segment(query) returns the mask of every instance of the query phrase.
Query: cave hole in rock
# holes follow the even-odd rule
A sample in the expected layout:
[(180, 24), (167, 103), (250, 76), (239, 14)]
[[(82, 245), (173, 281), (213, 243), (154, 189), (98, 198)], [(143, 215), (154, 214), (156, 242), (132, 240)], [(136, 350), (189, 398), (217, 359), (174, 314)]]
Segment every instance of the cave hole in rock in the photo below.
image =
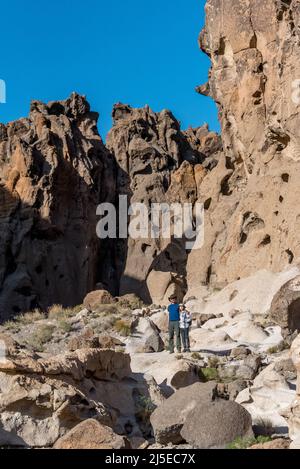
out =
[(288, 256), (289, 260), (289, 264), (293, 264), (292, 263), (294, 259), (294, 255), (293, 252), (289, 249), (288, 249), (285, 251)]
[(225, 177), (221, 183), (221, 193), (226, 196), (230, 196), (232, 194), (232, 190), (230, 188), (229, 181), (231, 177), (231, 174)]
[(251, 39), (249, 44), (249, 48), (256, 49), (257, 47), (257, 37), (255, 33), (254, 34)]
[(225, 38), (223, 37), (220, 38), (219, 47), (217, 53), (217, 55), (222, 56), (225, 54), (226, 47)]
[(37, 274), (41, 274), (43, 269), (42, 270), (42, 266), (40, 265), (38, 266), (37, 266), (35, 270)]
[(204, 209), (207, 210), (210, 208), (212, 200), (212, 198), (207, 199), (204, 203)]
[(271, 244), (271, 239), (270, 235), (266, 235), (262, 241), (259, 245), (259, 247), (263, 247), (268, 245)]
[(288, 326), (290, 330), (290, 331), (294, 332), (296, 331), (300, 332), (300, 298), (298, 298), (295, 300), (289, 305), (288, 310)]
[(210, 282), (210, 281), (212, 273), (212, 266), (210, 265), (207, 271), (206, 282), (207, 286)]
[(246, 233), (244, 232), (242, 232), (240, 238), (240, 244), (244, 244), (247, 240), (248, 237)]
[(285, 173), (281, 175), (282, 181), (286, 183), (288, 183), (290, 178), (289, 174)]
[(145, 253), (147, 249), (147, 248), (151, 247), (149, 244), (143, 243), (141, 247), (142, 252)]

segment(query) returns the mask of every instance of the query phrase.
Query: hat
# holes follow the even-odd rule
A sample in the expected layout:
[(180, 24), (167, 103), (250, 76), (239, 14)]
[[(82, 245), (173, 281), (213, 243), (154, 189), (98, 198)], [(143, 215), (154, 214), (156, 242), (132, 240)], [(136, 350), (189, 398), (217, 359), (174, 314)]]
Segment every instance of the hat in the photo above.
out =
[(169, 297), (169, 301), (173, 300), (177, 300), (177, 296), (174, 294)]

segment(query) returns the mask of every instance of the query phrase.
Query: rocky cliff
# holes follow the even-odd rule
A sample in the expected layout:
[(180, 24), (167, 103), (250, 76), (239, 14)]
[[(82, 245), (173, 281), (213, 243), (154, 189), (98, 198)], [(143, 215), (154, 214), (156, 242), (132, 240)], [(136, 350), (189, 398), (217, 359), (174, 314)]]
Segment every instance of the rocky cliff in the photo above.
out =
[(95, 232), (96, 220), (96, 206), (103, 200), (114, 200), (115, 192), (114, 186), (115, 182), (113, 160), (101, 141), (96, 126), (98, 115), (90, 111), (89, 105), (84, 98), (74, 94), (65, 102), (54, 102), (47, 105), (37, 102), (32, 102), (29, 117), (0, 127), (0, 228), (1, 232), (0, 253), (0, 315), (1, 319), (38, 306), (44, 309), (55, 303), (70, 305), (80, 304), (87, 291), (93, 288), (97, 280), (100, 255), (100, 244)]
[(208, 83), (199, 87), (198, 91), (213, 98), (218, 104), (221, 124), (225, 163), (222, 173), (218, 167), (210, 176), (214, 185), (219, 177), (220, 183), (212, 195), (212, 202), (208, 214), (208, 225), (212, 226), (206, 232), (206, 244), (202, 252), (192, 256), (194, 263), (208, 269), (211, 282), (223, 284), (248, 275), (262, 268), (278, 271), (299, 257), (300, 247), (298, 234), (300, 218), (298, 205), (299, 195), (299, 101), (296, 85), (300, 75), (299, 62), (299, 38), (300, 4), (298, 0), (280, 1), (268, 0), (261, 2), (254, 0), (208, 0), (206, 6), (206, 25), (200, 36), (200, 46), (210, 58), (212, 65)]
[[(300, 74), (298, 42), (299, 38), (300, 4), (299, 0), (283, 1), (267, 0), (262, 4), (256, 0), (208, 0), (206, 6), (206, 25), (200, 36), (200, 47), (212, 59), (208, 83), (198, 87), (198, 92), (212, 97), (218, 105), (222, 132), (221, 138), (204, 127), (182, 131), (178, 122), (169, 110), (154, 114), (148, 107), (136, 110), (125, 104), (117, 104), (113, 110), (113, 127), (104, 146), (96, 129), (97, 115), (91, 112), (85, 99), (75, 94), (66, 101), (45, 104), (33, 102), (29, 117), (0, 127), (1, 227), (0, 260), (0, 308), (2, 318), (38, 306), (44, 308), (55, 302), (70, 305), (82, 302), (84, 296), (100, 282), (115, 295), (134, 291), (146, 302), (163, 303), (172, 291), (180, 296), (201, 296), (203, 287), (219, 288), (263, 269), (280, 271), (300, 257), (300, 245), (297, 234), (300, 228), (298, 143), (299, 111), (298, 81)], [(172, 239), (151, 239), (103, 241), (96, 238), (96, 206), (103, 201), (118, 204), (118, 195), (128, 195), (130, 203), (142, 202), (149, 206), (154, 202), (201, 202), (205, 209), (205, 236), (203, 249), (187, 252), (183, 242)]]
[[(165, 110), (159, 113), (154, 113), (147, 106), (142, 109), (133, 109), (128, 106), (120, 104), (113, 109), (114, 126), (108, 136), (107, 145), (117, 162), (117, 195), (127, 195), (130, 204), (143, 202), (149, 210), (152, 203), (180, 203), (189, 202), (194, 204), (198, 198), (198, 190), (202, 180), (218, 162), (222, 145), (219, 136), (209, 131), (207, 126), (182, 132), (179, 123), (171, 113)], [(119, 243), (119, 282), (121, 294), (135, 292), (148, 303), (155, 301), (159, 303), (175, 291), (182, 297), (186, 291), (186, 266), (188, 257), (183, 240), (171, 238), (165, 239), (160, 238), (154, 239), (150, 237), (143, 239), (126, 239), (124, 243)]]

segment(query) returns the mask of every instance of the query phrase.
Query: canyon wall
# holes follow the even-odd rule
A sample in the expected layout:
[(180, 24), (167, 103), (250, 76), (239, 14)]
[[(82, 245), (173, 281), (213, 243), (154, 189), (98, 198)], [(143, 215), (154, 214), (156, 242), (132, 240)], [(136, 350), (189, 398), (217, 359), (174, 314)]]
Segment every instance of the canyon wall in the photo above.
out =
[(38, 307), (45, 308), (54, 303), (69, 305), (80, 304), (87, 291), (94, 288), (99, 272), (100, 244), (95, 232), (96, 220), (96, 205), (103, 200), (110, 200), (114, 202), (115, 190), (114, 161), (102, 142), (96, 126), (98, 115), (90, 111), (89, 103), (82, 97), (74, 93), (69, 99), (63, 102), (54, 102), (47, 105), (37, 102), (32, 102), (29, 117), (0, 127), (0, 228), (1, 232), (0, 253), (0, 316), (2, 320), (12, 315)]
[(208, 0), (206, 6), (206, 25), (200, 36), (199, 42), (202, 49), (212, 60), (208, 83), (198, 87), (198, 92), (212, 97), (218, 105), (221, 124), (224, 153), (223, 170), (217, 167), (204, 181), (202, 187), (204, 194), (202, 200), (209, 195), (206, 189), (218, 184), (217, 190), (210, 189), (211, 204), (207, 214), (205, 246), (201, 252), (192, 253), (188, 270), (190, 275), (189, 284), (194, 287), (194, 278), (199, 264), (201, 281), (205, 278), (202, 269), (207, 270), (210, 283), (220, 286), (264, 268), (277, 271), (296, 261), (300, 254), (299, 231), (300, 227), (299, 154), (299, 95), (297, 85), (300, 74), (299, 56), (300, 4), (298, 0), (279, 1), (269, 0), (262, 2), (255, 0)]
[[(206, 25), (199, 38), (200, 47), (212, 59), (208, 83), (198, 86), (197, 91), (214, 99), (218, 106), (222, 132), (221, 137), (209, 131), (207, 126), (182, 131), (178, 122), (169, 110), (153, 113), (150, 108), (134, 109), (125, 104), (117, 104), (113, 110), (113, 126), (104, 145), (96, 128), (98, 114), (91, 112), (86, 99), (74, 93), (67, 101), (45, 104), (32, 102), (29, 118), (0, 126), (0, 215), (1, 219), (0, 268), (0, 316), (4, 318), (36, 306), (44, 308), (55, 302), (70, 305), (82, 302), (84, 295), (100, 283), (114, 294), (135, 292), (147, 302), (164, 302), (170, 293), (175, 292), (182, 298), (185, 294), (199, 296), (203, 286), (218, 288), (262, 269), (280, 271), (300, 258), (300, 226), (299, 145), (300, 66), (299, 55), (300, 1), (208, 0), (206, 4)], [(183, 240), (157, 238), (109, 240), (99, 240), (96, 235), (96, 206), (102, 202), (111, 202), (117, 206), (119, 195), (128, 195), (130, 203), (143, 202), (149, 207), (152, 203), (199, 202), (205, 205), (205, 236), (203, 249), (187, 252)]]

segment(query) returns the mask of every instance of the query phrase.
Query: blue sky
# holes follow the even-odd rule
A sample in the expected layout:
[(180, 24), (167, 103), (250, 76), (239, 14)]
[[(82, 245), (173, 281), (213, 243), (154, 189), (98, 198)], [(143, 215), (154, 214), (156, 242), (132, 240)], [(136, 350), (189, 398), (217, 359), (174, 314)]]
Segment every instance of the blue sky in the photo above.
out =
[(207, 81), (209, 60), (198, 48), (197, 39), (204, 22), (204, 0), (121, 0), (54, 0), (50, 2), (13, 0), (1, 4), (1, 27), (0, 34), (1, 46), (0, 79), (5, 80), (7, 89), (7, 103), (0, 105), (0, 122), (7, 122), (27, 115), (31, 98), (43, 101), (66, 99), (73, 90), (86, 95), (94, 111), (100, 112), (99, 129), (104, 138), (111, 126), (111, 111), (114, 103), (122, 102), (138, 107), (148, 104), (155, 111), (169, 108), (184, 127), (201, 125), (207, 121), (213, 130), (219, 130), (216, 105), (211, 99), (199, 95), (194, 91), (194, 87)]

